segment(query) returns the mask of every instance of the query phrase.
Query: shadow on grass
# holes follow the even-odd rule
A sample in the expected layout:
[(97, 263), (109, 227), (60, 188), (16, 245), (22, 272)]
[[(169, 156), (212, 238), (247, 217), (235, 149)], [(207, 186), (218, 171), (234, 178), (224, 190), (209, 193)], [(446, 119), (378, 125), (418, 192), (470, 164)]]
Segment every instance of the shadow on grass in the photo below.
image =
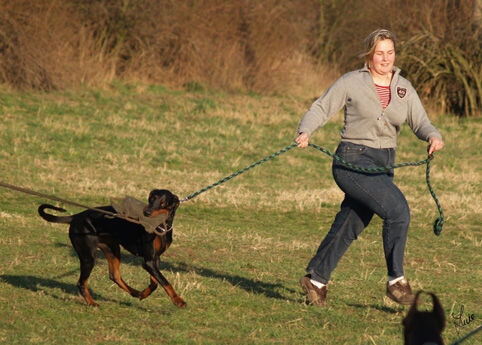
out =
[[(184, 272), (188, 273), (194, 271), (203, 277), (216, 279), (220, 281), (225, 281), (236, 287), (255, 294), (262, 294), (269, 298), (287, 300), (298, 303), (300, 300), (288, 297), (280, 293), (280, 291), (286, 292), (286, 295), (292, 295), (300, 292), (288, 288), (280, 283), (271, 283), (258, 281), (237, 275), (233, 275), (226, 273), (217, 271), (207, 268), (199, 267), (195, 267), (189, 264), (181, 262), (177, 264), (173, 263), (166, 263), (161, 256), (160, 269), (162, 271)], [(139, 269), (142, 269), (142, 259), (123, 250), (121, 254), (121, 258), (122, 264), (127, 265), (139, 266)], [(61, 243), (56, 243), (56, 247), (66, 247), (70, 249), (68, 255), (72, 257), (78, 257), (75, 251), (69, 244)], [(97, 260), (106, 260), (102, 252), (98, 250), (98, 255)]]
[(209, 268), (197, 267), (182, 262), (175, 265), (170, 265), (171, 267), (175, 266), (175, 270), (189, 272), (193, 271), (197, 274), (204, 277), (216, 279), (220, 281), (226, 281), (234, 287), (240, 288), (248, 292), (256, 294), (264, 295), (269, 298), (288, 300), (297, 303), (301, 301), (298, 299), (293, 299), (280, 293), (280, 291), (285, 292), (289, 295), (293, 295), (300, 292), (289, 288), (280, 283), (274, 283), (258, 281), (238, 275), (233, 275), (226, 273), (213, 270)]
[[(58, 300), (65, 301), (65, 296), (62, 296), (62, 293), (58, 293), (55, 291), (59, 289), (66, 293), (74, 295), (78, 294), (78, 290), (75, 284), (66, 284), (53, 279), (37, 277), (29, 275), (0, 275), (0, 280), (16, 288), (20, 288), (34, 292), (41, 292), (45, 295)], [(102, 295), (96, 294), (91, 292), (93, 298), (102, 305), (102, 302), (110, 302), (130, 307), (136, 307), (136, 308), (147, 312), (153, 310), (150, 308), (145, 308), (141, 306), (132, 304), (132, 303), (125, 301), (120, 301), (104, 297)], [(87, 308), (87, 306), (80, 298), (78, 304), (84, 304)], [(62, 275), (69, 275), (73, 272), (70, 272)], [(157, 314), (160, 311), (156, 311)]]
[(385, 313), (396, 314), (397, 314), (404, 311), (404, 307), (398, 307), (394, 308), (382, 305), (376, 304), (359, 304), (347, 303), (347, 306), (359, 309), (374, 309)]
[[(21, 288), (35, 292), (43, 291), (47, 293), (50, 290), (55, 289), (59, 289), (66, 292), (70, 294), (74, 294), (78, 291), (75, 284), (70, 284), (62, 283), (56, 280), (43, 278), (27, 275), (1, 275), (0, 280), (13, 286), (17, 288)], [(51, 295), (57, 299), (58, 296)]]
[[(11, 285), (15, 288), (19, 288), (32, 291), (33, 292), (41, 292), (45, 295), (58, 300), (65, 300), (65, 299), (58, 290), (60, 290), (68, 294), (74, 295), (78, 295), (78, 290), (75, 284), (70, 284), (59, 282), (58, 280), (33, 276), (31, 275), (1, 275), (0, 280)], [(107, 301), (107, 299), (93, 293), (93, 299)], [(72, 272), (61, 275), (64, 276), (72, 274)]]

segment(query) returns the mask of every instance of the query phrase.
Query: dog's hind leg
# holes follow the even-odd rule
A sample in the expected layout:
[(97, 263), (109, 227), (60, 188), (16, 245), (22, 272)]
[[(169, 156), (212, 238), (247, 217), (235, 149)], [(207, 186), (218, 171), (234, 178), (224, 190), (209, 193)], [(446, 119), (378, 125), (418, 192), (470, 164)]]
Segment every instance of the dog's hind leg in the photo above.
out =
[(88, 287), (88, 280), (91, 273), (95, 264), (95, 254), (89, 257), (85, 257), (80, 258), (80, 276), (78, 281), (77, 286), (81, 295), (85, 300), (89, 306), (98, 306), (98, 305), (93, 298), (90, 293)]
[(137, 298), (141, 296), (138, 290), (132, 288), (126, 283), (123, 280), (120, 273), (120, 248), (117, 244), (113, 244), (99, 243), (99, 247), (102, 251), (107, 259), (109, 270), (109, 278), (116, 283), (119, 287), (127, 292), (132, 296)]
[(99, 306), (92, 297), (89, 291), (88, 286), (88, 280), (93, 269), (95, 264), (96, 256), (96, 245), (92, 246), (87, 244), (89, 241), (87, 237), (70, 232), (69, 237), (74, 248), (77, 253), (80, 263), (80, 276), (77, 284), (80, 294), (90, 306)]
[(97, 307), (99, 306), (92, 297), (88, 289), (88, 279), (83, 280), (79, 279), (77, 286), (80, 292), (80, 293), (90, 307), (91, 306)]

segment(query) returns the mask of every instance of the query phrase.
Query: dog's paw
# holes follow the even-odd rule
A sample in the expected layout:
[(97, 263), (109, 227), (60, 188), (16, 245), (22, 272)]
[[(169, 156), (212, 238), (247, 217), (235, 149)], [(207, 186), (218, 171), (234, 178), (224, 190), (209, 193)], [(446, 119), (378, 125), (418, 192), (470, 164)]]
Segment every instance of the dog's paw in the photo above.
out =
[(187, 306), (187, 304), (181, 297), (177, 296), (178, 297), (173, 298), (173, 302), (177, 307), (182, 308), (186, 308)]

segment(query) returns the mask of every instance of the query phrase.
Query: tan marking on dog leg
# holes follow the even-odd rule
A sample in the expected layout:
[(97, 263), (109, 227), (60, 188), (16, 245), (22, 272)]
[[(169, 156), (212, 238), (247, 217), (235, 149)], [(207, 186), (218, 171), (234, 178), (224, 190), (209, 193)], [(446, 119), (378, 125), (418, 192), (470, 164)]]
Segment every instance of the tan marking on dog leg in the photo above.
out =
[(158, 283), (155, 279), (154, 277), (150, 276), (150, 283), (148, 287), (143, 290), (139, 293), (139, 297), (141, 300), (146, 298), (152, 294), (157, 288), (158, 287)]
[(132, 296), (138, 298), (139, 296), (139, 291), (130, 287), (127, 283), (124, 282), (121, 276), (120, 271), (120, 260), (114, 255), (111, 252), (100, 247), (104, 254), (107, 260), (109, 268), (109, 278), (113, 281), (122, 289), (128, 293)]
[(170, 284), (166, 286), (163, 286), (164, 289), (175, 305), (181, 308), (185, 308), (187, 305), (187, 304), (175, 291), (172, 285)]
[(84, 281), (83, 288), (81, 292), (82, 297), (85, 299), (86, 303), (90, 306), (98, 307), (99, 305), (99, 304), (95, 302), (90, 293), (88, 287), (88, 279)]

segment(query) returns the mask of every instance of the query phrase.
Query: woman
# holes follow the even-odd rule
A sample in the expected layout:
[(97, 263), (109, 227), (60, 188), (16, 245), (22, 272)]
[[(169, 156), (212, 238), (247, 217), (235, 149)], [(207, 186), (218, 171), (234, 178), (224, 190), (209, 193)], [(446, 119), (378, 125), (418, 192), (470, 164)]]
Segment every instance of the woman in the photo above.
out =
[[(296, 142), (300, 148), (307, 147), (312, 133), (323, 125), (342, 108), (344, 108), (344, 127), (341, 133), (341, 141), (335, 153), (349, 163), (366, 168), (392, 166), (395, 161), (396, 138), (403, 123), (407, 123), (418, 138), (430, 143), (429, 154), (439, 150), (444, 146), (441, 135), (430, 122), (418, 96), (412, 84), (400, 75), (400, 69), (394, 66), (396, 51), (396, 40), (394, 34), (387, 30), (380, 29), (371, 33), (365, 40), (365, 52), (360, 56), (365, 57), (365, 66), (361, 69), (347, 73), (337, 80), (319, 99), (314, 102), (299, 124)], [(334, 160), (332, 170), (336, 183), (345, 194), (340, 210), (336, 216), (330, 230), (320, 245), (317, 252), (308, 264), (307, 275), (301, 278), (300, 284), (312, 305), (321, 306), (326, 304), (327, 287), (331, 274), (350, 245), (370, 222), (374, 213), (383, 219), (382, 237), (388, 276), (386, 295), (399, 304), (411, 304), (414, 298), (410, 285), (404, 276), (403, 261), (410, 218), (409, 206), (403, 194), (393, 182), (394, 171), (373, 174), (354, 171), (347, 168)]]

